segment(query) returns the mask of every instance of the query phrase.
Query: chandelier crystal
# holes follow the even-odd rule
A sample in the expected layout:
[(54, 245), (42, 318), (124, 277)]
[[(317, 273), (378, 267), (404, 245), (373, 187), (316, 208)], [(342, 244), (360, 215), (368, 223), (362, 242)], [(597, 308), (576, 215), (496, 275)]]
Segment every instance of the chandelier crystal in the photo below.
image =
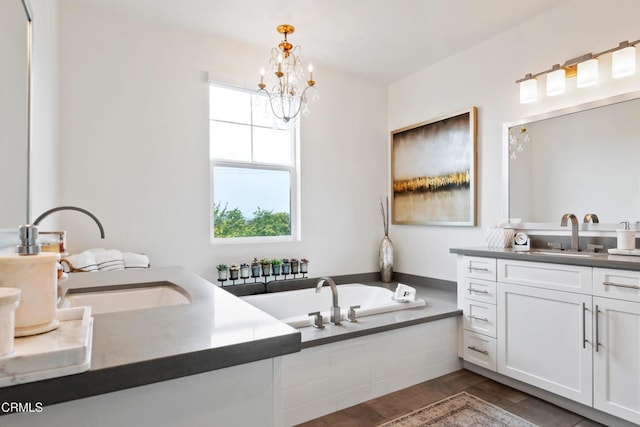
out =
[[(262, 67), (258, 92), (263, 92), (268, 96), (270, 106), (274, 115), (283, 122), (287, 123), (302, 111), (304, 115), (308, 115), (307, 97), (311, 94), (313, 102), (319, 98), (313, 78), (313, 66), (309, 62), (308, 69), (308, 78), (305, 82), (305, 73), (300, 55), (300, 48), (289, 43), (287, 36), (295, 31), (294, 27), (287, 24), (277, 26), (276, 30), (285, 37), (278, 47), (272, 48), (269, 63), (269, 73)], [(304, 89), (300, 88), (305, 84)]]

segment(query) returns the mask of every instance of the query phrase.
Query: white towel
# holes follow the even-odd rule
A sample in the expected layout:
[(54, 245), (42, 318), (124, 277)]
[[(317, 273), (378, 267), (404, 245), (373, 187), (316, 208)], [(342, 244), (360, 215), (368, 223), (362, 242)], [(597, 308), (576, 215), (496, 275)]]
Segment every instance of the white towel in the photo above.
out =
[(107, 271), (124, 270), (124, 265), (123, 254), (119, 250), (113, 249), (108, 250), (104, 249), (91, 249), (88, 251), (93, 254), (99, 271)]
[(136, 268), (149, 268), (150, 263), (147, 255), (127, 252), (122, 252), (124, 263), (125, 269)]
[(414, 302), (416, 295), (416, 289), (412, 287), (400, 283), (399, 282), (394, 295), (394, 300), (402, 302)]
[(73, 272), (87, 272), (98, 271), (98, 266), (97, 266), (95, 258), (92, 253), (88, 251), (85, 251), (78, 254), (70, 255), (62, 259), (61, 263), (63, 267), (63, 271), (66, 273)]

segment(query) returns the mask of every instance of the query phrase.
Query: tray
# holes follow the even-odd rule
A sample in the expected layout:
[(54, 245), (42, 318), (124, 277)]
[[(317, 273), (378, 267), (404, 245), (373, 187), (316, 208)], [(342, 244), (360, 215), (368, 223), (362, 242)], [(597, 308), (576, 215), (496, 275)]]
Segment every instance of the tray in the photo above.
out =
[(608, 249), (609, 254), (618, 255), (625, 255), (636, 256), (640, 256), (640, 249), (623, 249), (612, 248)]
[(93, 323), (90, 307), (74, 307), (57, 310), (57, 319), (61, 322), (58, 328), (50, 332), (32, 336), (15, 338), (14, 343), (14, 352), (6, 356), (0, 358), (0, 387), (8, 386), (78, 373), (88, 370), (90, 366)]

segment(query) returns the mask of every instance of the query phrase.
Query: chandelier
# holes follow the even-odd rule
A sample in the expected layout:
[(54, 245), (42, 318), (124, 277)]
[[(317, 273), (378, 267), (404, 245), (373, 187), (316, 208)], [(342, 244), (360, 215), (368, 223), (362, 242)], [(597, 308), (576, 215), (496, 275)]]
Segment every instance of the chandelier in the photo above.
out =
[(262, 68), (258, 92), (263, 92), (268, 96), (270, 105), (274, 115), (279, 119), (286, 123), (297, 116), (302, 109), (304, 115), (310, 114), (307, 104), (307, 91), (313, 92), (312, 100), (317, 101), (318, 97), (313, 78), (313, 66), (309, 62), (308, 69), (308, 79), (303, 90), (298, 87), (305, 83), (305, 79), (299, 45), (294, 47), (288, 40), (287, 36), (295, 31), (294, 27), (285, 23), (276, 28), (277, 32), (284, 35), (284, 39), (277, 47), (272, 48), (269, 62), (270, 72), (267, 76), (264, 68)]

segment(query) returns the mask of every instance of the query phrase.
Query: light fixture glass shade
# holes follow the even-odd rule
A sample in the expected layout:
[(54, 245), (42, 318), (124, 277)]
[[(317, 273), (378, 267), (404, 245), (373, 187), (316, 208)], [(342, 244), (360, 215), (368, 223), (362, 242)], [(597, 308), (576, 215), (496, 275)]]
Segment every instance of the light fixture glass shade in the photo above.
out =
[(535, 102), (537, 98), (537, 79), (533, 78), (520, 82), (520, 103), (523, 104)]
[(597, 84), (598, 80), (598, 60), (594, 58), (577, 64), (577, 87), (581, 88), (591, 86)]
[(546, 87), (546, 92), (547, 96), (553, 96), (558, 95), (564, 93), (565, 89), (565, 69), (558, 69), (547, 74)]
[(636, 50), (634, 46), (631, 46), (612, 52), (612, 78), (620, 78), (635, 74), (636, 70)]

